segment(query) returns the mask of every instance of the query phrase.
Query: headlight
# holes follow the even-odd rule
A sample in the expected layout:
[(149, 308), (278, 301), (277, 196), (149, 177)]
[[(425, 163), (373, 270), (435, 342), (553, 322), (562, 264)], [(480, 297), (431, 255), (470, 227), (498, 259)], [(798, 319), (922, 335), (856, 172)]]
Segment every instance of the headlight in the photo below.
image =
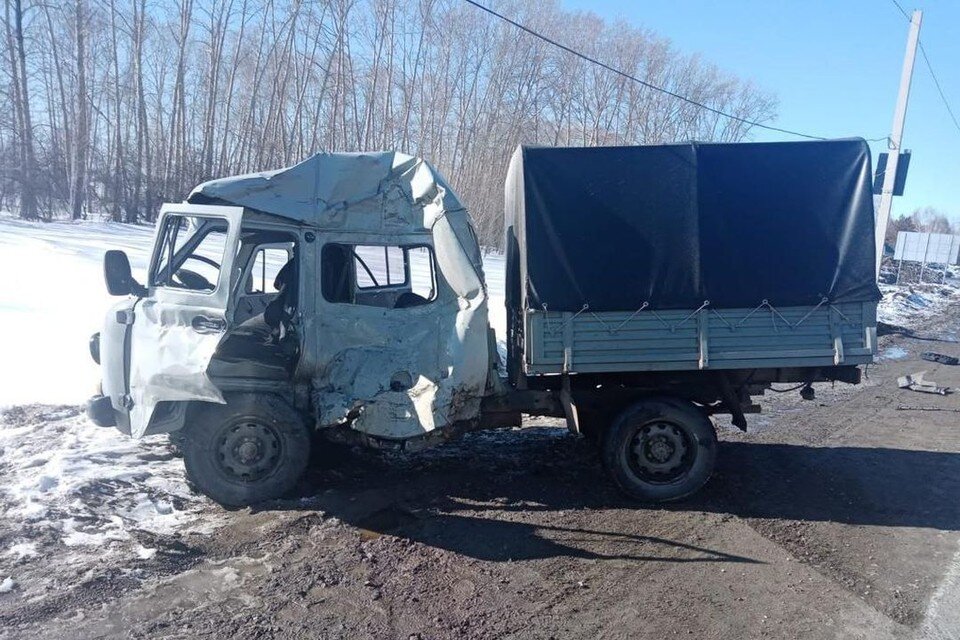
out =
[(89, 344), (89, 348), (92, 359), (99, 365), (100, 363), (100, 334), (101, 333), (97, 332), (90, 337)]

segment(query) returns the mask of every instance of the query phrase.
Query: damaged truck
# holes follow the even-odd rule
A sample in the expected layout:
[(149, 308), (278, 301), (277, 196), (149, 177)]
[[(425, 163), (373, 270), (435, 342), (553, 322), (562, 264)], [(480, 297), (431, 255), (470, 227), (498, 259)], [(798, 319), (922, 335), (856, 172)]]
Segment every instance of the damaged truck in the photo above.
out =
[(711, 475), (718, 449), (713, 414), (727, 414), (743, 430), (755, 399), (775, 383), (795, 383), (808, 398), (816, 381), (856, 382), (877, 351), (874, 225), (869, 148), (862, 139), (795, 143), (697, 144), (596, 148), (519, 147), (511, 159), (505, 187), (505, 348), (499, 349), (488, 316), (489, 297), (478, 240), (467, 210), (437, 171), (423, 160), (395, 152), (318, 154), (291, 168), (210, 181), (195, 188), (184, 203), (162, 205), (145, 283), (138, 283), (122, 250), (105, 253), (105, 279), (110, 293), (121, 297), (90, 344), (102, 372), (101, 393), (87, 404), (91, 420), (135, 437), (168, 432), (181, 446), (188, 480), (223, 505), (248, 505), (291, 492), (307, 467), (311, 449), (329, 441), (411, 451), (478, 429), (520, 426), (522, 415), (563, 417), (570, 430), (596, 442), (612, 481), (629, 496), (648, 503), (680, 499), (700, 489)]

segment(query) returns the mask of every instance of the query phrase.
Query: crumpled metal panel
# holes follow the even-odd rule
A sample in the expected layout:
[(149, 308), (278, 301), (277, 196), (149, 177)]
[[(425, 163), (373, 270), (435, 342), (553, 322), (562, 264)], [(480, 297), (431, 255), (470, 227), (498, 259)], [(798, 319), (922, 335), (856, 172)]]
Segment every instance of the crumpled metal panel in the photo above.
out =
[(224, 403), (223, 395), (205, 372), (222, 337), (222, 333), (201, 334), (195, 331), (191, 325), (191, 318), (200, 313), (210, 317), (223, 317), (223, 311), (215, 308), (186, 308), (147, 298), (135, 307), (135, 313), (139, 316), (132, 331), (132, 352), (130, 373), (131, 417), (131, 435), (138, 438), (144, 435), (157, 404), (162, 401), (202, 401)]
[[(318, 312), (321, 340), (314, 398), (319, 423), (325, 427), (350, 421), (353, 429), (372, 436), (399, 440), (420, 436), (454, 423), (477, 418), (489, 371), (487, 303), (479, 249), (467, 213), (446, 184), (426, 162), (406, 163), (397, 184), (384, 183), (385, 194), (403, 193), (404, 198), (387, 197), (391, 206), (381, 208), (379, 219), (368, 218), (366, 228), (351, 224), (349, 230), (366, 233), (353, 239), (357, 242), (384, 242), (383, 231), (416, 232), (420, 227), (431, 232), (424, 240), (433, 246), (438, 273), (438, 299), (427, 305), (403, 309), (386, 309), (356, 305), (328, 304)], [(354, 206), (365, 209), (365, 201)]]
[(321, 347), (320, 359), (326, 363), (315, 379), (314, 399), (319, 423), (323, 426), (332, 426), (352, 420), (351, 427), (369, 435), (392, 439), (404, 439), (418, 436), (457, 422), (476, 418), (479, 414), (479, 404), (486, 385), (488, 357), (486, 339), (486, 299), (480, 295), (472, 299), (453, 298), (422, 307), (401, 310), (415, 312), (402, 317), (389, 317), (374, 307), (356, 307), (357, 313), (336, 315), (322, 321), (322, 336), (336, 336), (335, 342)]
[[(404, 439), (419, 436), (456, 422), (477, 419), (489, 369), (487, 302), (480, 251), (468, 214), (446, 182), (427, 162), (398, 152), (316, 155), (288, 169), (215, 180), (198, 186), (189, 196), (190, 203), (240, 205), (309, 224), (339, 241), (357, 244), (389, 244), (414, 240), (433, 246), (438, 274), (438, 298), (430, 304), (402, 309), (327, 303), (318, 295), (316, 316), (310, 329), (316, 341), (313, 383), (315, 408), (320, 426), (333, 426), (350, 421), (354, 429), (379, 438)], [(313, 270), (303, 269), (301, 278), (317, 278)], [(319, 291), (319, 283), (306, 280), (305, 284)], [(198, 383), (196, 394), (209, 391)], [(328, 238), (321, 233), (319, 245)]]
[[(207, 368), (225, 332), (227, 307), (235, 275), (234, 267), (243, 211), (240, 207), (207, 206), (203, 207), (184, 204), (164, 204), (158, 219), (155, 246), (159, 241), (164, 222), (169, 215), (198, 215), (223, 219), (228, 225), (216, 288), (209, 292), (151, 286), (150, 295), (136, 303), (133, 309), (133, 322), (129, 336), (130, 366), (128, 374), (130, 427), (132, 437), (140, 437), (146, 433), (157, 404), (164, 401), (202, 401), (224, 403), (223, 395), (207, 374)], [(193, 323), (198, 320), (222, 325), (222, 329), (210, 329)]]

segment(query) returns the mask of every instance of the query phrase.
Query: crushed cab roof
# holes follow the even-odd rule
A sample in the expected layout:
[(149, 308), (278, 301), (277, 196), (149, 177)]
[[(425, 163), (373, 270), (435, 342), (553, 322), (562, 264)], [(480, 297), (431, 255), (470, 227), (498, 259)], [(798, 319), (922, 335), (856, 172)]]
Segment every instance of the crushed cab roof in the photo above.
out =
[(424, 160), (395, 151), (352, 153), (318, 153), (295, 165), (275, 170), (216, 179), (200, 184), (188, 196), (187, 201), (196, 204), (223, 204), (240, 206), (298, 221), (322, 228), (336, 229), (345, 226), (348, 218), (350, 229), (397, 232), (429, 230), (438, 217), (463, 209), (456, 196), (436, 170)]

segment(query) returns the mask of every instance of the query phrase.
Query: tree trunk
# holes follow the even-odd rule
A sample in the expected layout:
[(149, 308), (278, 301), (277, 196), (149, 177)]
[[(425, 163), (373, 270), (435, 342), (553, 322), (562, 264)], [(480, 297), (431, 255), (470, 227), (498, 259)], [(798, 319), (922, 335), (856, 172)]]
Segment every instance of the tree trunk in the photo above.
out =
[(34, 219), (38, 218), (36, 191), (37, 169), (34, 148), (34, 140), (24, 41), (23, 22), (23, 10), (21, 0), (14, 0), (14, 35), (16, 50), (14, 76), (19, 96), (20, 150), (20, 216), (26, 219)]
[(87, 27), (85, 13), (84, 0), (75, 0), (75, 48), (77, 81), (75, 101), (74, 134), (74, 156), (72, 166), (72, 176), (70, 192), (70, 217), (75, 220), (82, 218), (86, 192), (87, 155), (89, 141), (88, 104), (86, 81), (85, 31)]

